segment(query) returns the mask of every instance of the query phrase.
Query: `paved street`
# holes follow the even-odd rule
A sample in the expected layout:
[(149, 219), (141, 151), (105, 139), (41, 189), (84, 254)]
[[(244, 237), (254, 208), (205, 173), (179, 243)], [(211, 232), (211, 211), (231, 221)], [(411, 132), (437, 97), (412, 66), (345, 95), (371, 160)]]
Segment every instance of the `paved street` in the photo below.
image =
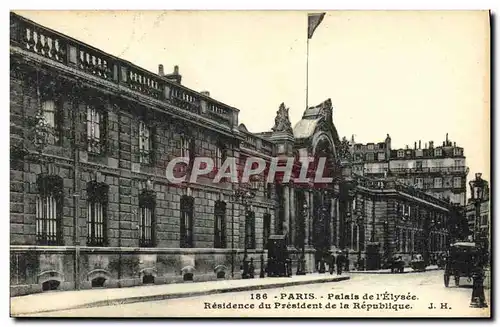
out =
[[(471, 283), (464, 279), (460, 282), (463, 286), (445, 288), (443, 284), (443, 271), (432, 271), (431, 272), (408, 274), (351, 274), (351, 280), (333, 283), (307, 285), (248, 292), (241, 292), (150, 302), (53, 312), (35, 315), (47, 317), (196, 317), (228, 317), (297, 316), (340, 317), (351, 316), (366, 317), (387, 316), (391, 317), (414, 316), (444, 316), (448, 317), (479, 316), (489, 316), (489, 309), (477, 309), (469, 308), (470, 297), (472, 292)], [(486, 290), (486, 297), (489, 304), (489, 290)], [(382, 302), (385, 308), (375, 308)], [(427, 309), (432, 303), (437, 309)], [(399, 296), (410, 297), (395, 300)], [(261, 304), (270, 308), (259, 308)], [(231, 304), (231, 308), (224, 308)], [(304, 308), (309, 304), (309, 309)]]

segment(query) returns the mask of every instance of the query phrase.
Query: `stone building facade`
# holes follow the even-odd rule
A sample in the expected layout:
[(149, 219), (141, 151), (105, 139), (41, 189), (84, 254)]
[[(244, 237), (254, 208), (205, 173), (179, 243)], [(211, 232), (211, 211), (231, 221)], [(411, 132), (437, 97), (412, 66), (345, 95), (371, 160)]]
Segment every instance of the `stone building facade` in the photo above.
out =
[[(365, 258), (377, 267), (393, 253), (409, 255), (418, 251), (429, 253), (442, 250), (447, 241), (448, 203), (398, 183), (381, 179), (353, 179), (345, 160), (345, 152), (334, 125), (331, 100), (306, 109), (301, 120), (292, 128), (285, 104), (279, 107), (273, 129), (263, 133), (251, 133), (238, 120), (238, 109), (215, 100), (206, 92), (196, 92), (182, 85), (178, 67), (166, 75), (161, 64), (156, 74), (11, 13), (10, 66), (10, 134), (11, 152), (10, 211), (11, 295), (20, 295), (55, 289), (83, 289), (95, 287), (113, 287), (233, 278), (240, 278), (243, 255), (253, 258), (257, 273), (261, 268), (261, 254), (266, 261), (267, 238), (273, 234), (286, 235), (294, 267), (301, 252), (306, 253), (307, 271), (315, 271), (319, 254), (349, 248), (353, 258)], [(265, 182), (265, 172), (246, 183), (234, 183), (227, 179), (212, 181), (227, 157), (235, 158), (240, 169), (248, 157), (260, 157), (269, 164), (272, 158), (325, 158), (324, 176), (332, 178), (332, 182), (320, 185), (296, 182), (297, 174), (288, 182)], [(184, 183), (173, 183), (165, 176), (169, 164), (177, 157), (194, 159), (204, 157), (214, 158), (215, 169), (191, 182), (191, 164), (175, 164), (174, 177), (188, 176)], [(300, 164), (294, 162), (294, 172), (300, 171)]]
[(465, 208), (469, 231), (473, 239), (476, 238), (484, 239), (489, 241), (491, 235), (490, 198), (490, 194), (489, 185), (487, 182), (484, 194), (484, 199), (480, 202), (479, 207), (479, 220), (477, 217), (476, 204), (473, 198), (469, 198), (467, 205)]
[(350, 143), (354, 163), (353, 173), (364, 176), (379, 177), (394, 177), (402, 183), (412, 185), (438, 198), (445, 199), (462, 206), (466, 206), (466, 195), (468, 167), (466, 165), (466, 158), (464, 154), (464, 149), (448, 139), (448, 134), (441, 145), (434, 145), (433, 140), (423, 145), (421, 141), (415, 142), (414, 146), (396, 149), (391, 147), (392, 141), (388, 134), (384, 142), (363, 144), (354, 142), (354, 137)]

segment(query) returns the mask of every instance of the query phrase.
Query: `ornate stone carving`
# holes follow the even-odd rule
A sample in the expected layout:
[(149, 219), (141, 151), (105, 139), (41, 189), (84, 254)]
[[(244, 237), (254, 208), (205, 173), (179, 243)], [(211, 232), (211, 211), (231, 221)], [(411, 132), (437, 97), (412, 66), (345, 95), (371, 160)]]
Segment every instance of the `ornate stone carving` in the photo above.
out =
[(332, 116), (333, 110), (331, 99), (328, 99), (326, 100), (318, 106), (320, 108), (319, 113), (322, 116), (327, 120), (330, 120)]
[(289, 119), (289, 108), (286, 108), (284, 103), (282, 103), (279, 108), (275, 119), (275, 124), (273, 128), (272, 127), (272, 131), (277, 132), (284, 132), (293, 133), (293, 131), (290, 120)]

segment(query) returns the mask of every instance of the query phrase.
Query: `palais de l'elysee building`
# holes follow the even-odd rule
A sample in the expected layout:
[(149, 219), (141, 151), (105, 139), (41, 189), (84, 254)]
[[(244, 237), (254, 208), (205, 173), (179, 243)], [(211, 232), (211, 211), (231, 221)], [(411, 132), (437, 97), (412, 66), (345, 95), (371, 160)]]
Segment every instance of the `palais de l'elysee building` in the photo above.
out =
[[(260, 271), (260, 259), (270, 235), (286, 235), (294, 267), (304, 245), (308, 272), (315, 270), (314, 253), (328, 250), (349, 249), (352, 263), (361, 258), (378, 265), (392, 255), (422, 253), (426, 256), (443, 250), (449, 242), (454, 220), (454, 207), (449, 203), (389, 179), (370, 179), (352, 174), (348, 145), (340, 140), (334, 125), (331, 100), (307, 109), (293, 128), (288, 118), (288, 109), (283, 105), (278, 108), (275, 124), (271, 131), (257, 134), (249, 132), (238, 120), (239, 110), (214, 99), (206, 92), (197, 92), (183, 86), (178, 68), (166, 75), (161, 65), (156, 74), (17, 15), (11, 13), (10, 56), (10, 135), (11, 151), (10, 216), (11, 295), (19, 295), (54, 289), (82, 289), (94, 287), (123, 287), (148, 283), (164, 283), (207, 280), (221, 278), (240, 278), (244, 251), (254, 260), (256, 271)], [(255, 155), (268, 161), (274, 156), (327, 156), (327, 174), (334, 177), (334, 182), (318, 190), (314, 186), (253, 180), (250, 184), (210, 183), (211, 174), (192, 183), (172, 184), (165, 176), (165, 169), (171, 158), (204, 156), (214, 158), (216, 165), (228, 156), (242, 160)], [(182, 166), (180, 173), (189, 173), (190, 166)], [(246, 197), (247, 190), (252, 190), (253, 197)]]

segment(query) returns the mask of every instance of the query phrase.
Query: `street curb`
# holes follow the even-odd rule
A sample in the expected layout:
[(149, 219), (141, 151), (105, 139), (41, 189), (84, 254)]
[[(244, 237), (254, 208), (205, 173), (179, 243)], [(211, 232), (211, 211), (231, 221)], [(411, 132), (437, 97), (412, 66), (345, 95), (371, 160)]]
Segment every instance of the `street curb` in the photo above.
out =
[(234, 292), (240, 292), (254, 290), (260, 290), (311, 284), (327, 283), (345, 281), (351, 278), (348, 276), (341, 276), (315, 280), (293, 281), (281, 283), (258, 285), (241, 286), (218, 289), (212, 289), (204, 291), (184, 292), (149, 295), (98, 301), (64, 308), (42, 310), (26, 312), (11, 313), (11, 317), (19, 317), (25, 315), (60, 311), (108, 306), (141, 302), (147, 302), (181, 298), (218, 294)]
[(402, 273), (393, 273), (389, 271), (349, 271), (349, 273), (360, 274), (402, 274), (419, 273), (423, 273), (431, 271), (443, 270), (439, 268), (430, 268), (432, 269), (427, 269), (424, 271), (405, 271)]

